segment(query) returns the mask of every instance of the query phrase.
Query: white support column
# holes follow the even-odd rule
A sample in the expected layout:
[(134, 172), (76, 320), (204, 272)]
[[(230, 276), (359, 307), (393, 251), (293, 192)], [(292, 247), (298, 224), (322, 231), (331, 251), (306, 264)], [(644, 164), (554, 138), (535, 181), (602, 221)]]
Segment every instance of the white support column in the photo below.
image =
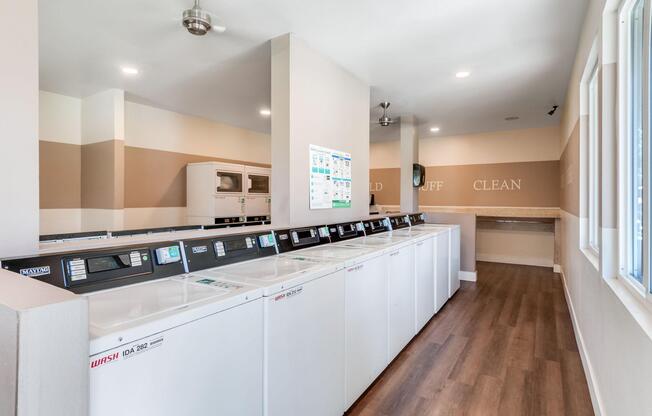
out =
[(0, 52), (4, 58), (5, 64), (0, 66), (0, 145), (3, 149), (0, 153), (0, 186), (2, 193), (0, 200), (0, 258), (36, 253), (38, 248), (39, 222), (39, 165), (38, 116), (39, 83), (38, 72), (38, 1), (34, 0), (0, 1), (0, 14), (4, 23), (0, 27)]
[(400, 206), (402, 212), (417, 212), (419, 207), (418, 188), (413, 187), (413, 164), (418, 163), (419, 147), (416, 126), (416, 120), (414, 116), (409, 115), (407, 116), (402, 116), (400, 120), (400, 158), (401, 162), (400, 185)]
[[(369, 208), (369, 117), (370, 87), (292, 34), (286, 34), (272, 40), (271, 66), (272, 140), (272, 223), (276, 226), (299, 226), (318, 223), (329, 224), (353, 220), (368, 216)], [(349, 153), (352, 159), (352, 202), (350, 208), (310, 209), (310, 144)]]

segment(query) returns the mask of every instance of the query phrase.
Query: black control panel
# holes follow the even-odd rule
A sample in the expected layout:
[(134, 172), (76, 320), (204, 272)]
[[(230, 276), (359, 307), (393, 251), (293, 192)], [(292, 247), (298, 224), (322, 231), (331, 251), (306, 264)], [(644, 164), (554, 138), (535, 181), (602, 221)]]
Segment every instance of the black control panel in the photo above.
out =
[(170, 232), (197, 230), (203, 229), (201, 225), (190, 225), (188, 226), (160, 227), (156, 228), (152, 228), (134, 229), (128, 230), (112, 231), (111, 234), (114, 237), (152, 234)]
[(246, 217), (246, 221), (247, 223), (254, 222), (262, 223), (271, 221), (270, 220), (270, 216), (268, 215), (263, 215), (259, 216), (248, 216)]
[(211, 268), (267, 256), (276, 254), (276, 247), (274, 235), (271, 231), (256, 233), (231, 235), (190, 240), (184, 240), (184, 250), (189, 272)]
[(180, 242), (162, 242), (147, 246), (130, 246), (84, 252), (66, 253), (26, 258), (3, 260), (1, 265), (4, 269), (37, 279), (56, 286), (67, 289), (75, 293), (84, 293), (101, 290), (167, 277), (184, 273), (184, 267), (182, 257)]
[(313, 226), (311, 227), (307, 227), (274, 231), (279, 253), (282, 253), (305, 248), (322, 244), (326, 244), (331, 242), (329, 228), (328, 226)]
[(425, 224), (425, 214), (421, 213), (414, 213), (416, 214), (411, 214), (409, 215), (410, 225), (414, 225)]
[(215, 218), (214, 221), (215, 224), (231, 224), (244, 223), (245, 221), (245, 217), (224, 217), (220, 218)]
[(380, 233), (385, 232), (390, 230), (389, 219), (387, 218), (379, 218), (371, 220), (366, 220), (362, 222), (366, 235), (371, 235)]
[(407, 215), (401, 215), (397, 216), (393, 216), (389, 217), (390, 223), (392, 230), (396, 230), (404, 228), (408, 228), (410, 225)]
[(328, 226), (329, 233), (331, 242), (336, 242), (353, 238), (365, 236), (364, 227), (362, 223), (358, 221), (359, 222), (350, 222), (331, 225)]

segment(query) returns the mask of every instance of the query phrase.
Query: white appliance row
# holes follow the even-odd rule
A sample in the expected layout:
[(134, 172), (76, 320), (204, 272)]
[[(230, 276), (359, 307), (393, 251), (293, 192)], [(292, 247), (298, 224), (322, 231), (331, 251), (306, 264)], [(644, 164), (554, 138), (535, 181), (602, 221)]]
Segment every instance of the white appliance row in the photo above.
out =
[(259, 221), (270, 220), (271, 198), (271, 169), (267, 168), (216, 162), (189, 163), (186, 168), (187, 178), (187, 218), (188, 224), (204, 225), (238, 223), (250, 221)]
[(89, 364), (91, 416), (127, 414), (191, 415), (340, 415), (356, 400), (456, 290), (453, 280), (450, 240), (455, 227), (418, 226), (419, 219), (415, 216), (412, 229), (402, 216), (356, 223), (162, 243), (146, 247), (124, 247), (117, 249), (25, 259), (15, 264), (15, 271), (43, 270), (41, 263), (48, 263), (53, 275), (37, 277), (89, 297), (91, 339)]

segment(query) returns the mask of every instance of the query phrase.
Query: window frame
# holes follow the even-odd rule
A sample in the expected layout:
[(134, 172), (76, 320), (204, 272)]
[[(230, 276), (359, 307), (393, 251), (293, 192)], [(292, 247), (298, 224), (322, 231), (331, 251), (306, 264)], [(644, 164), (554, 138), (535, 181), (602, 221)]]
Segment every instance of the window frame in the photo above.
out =
[(631, 105), (630, 50), (631, 40), (631, 13), (638, 0), (625, 0), (618, 9), (618, 118), (618, 168), (619, 180), (618, 205), (619, 253), (618, 276), (630, 290), (640, 297), (652, 302), (650, 263), (651, 248), (650, 239), (652, 222), (650, 213), (651, 203), (649, 188), (652, 172), (650, 153), (650, 98), (650, 77), (651, 39), (650, 0), (642, 0), (644, 4), (643, 24), (642, 89), (641, 107), (643, 132), (642, 164), (643, 168), (642, 181), (643, 218), (642, 237), (642, 283), (628, 273), (631, 249), (631, 222), (633, 218), (631, 211), (631, 157), (632, 138), (630, 129), (632, 116)]
[(601, 96), (599, 59), (596, 59), (594, 67), (591, 71), (587, 81), (588, 115), (587, 142), (587, 215), (588, 219), (587, 230), (588, 234), (587, 239), (587, 249), (592, 250), (595, 256), (599, 258), (601, 245), (600, 226), (601, 206), (600, 201), (601, 155), (600, 146), (601, 148), (600, 119), (600, 113), (601, 107), (600, 102)]
[[(598, 272), (600, 270), (601, 220), (602, 209), (600, 188), (601, 174), (601, 136), (599, 120), (601, 119), (601, 87), (600, 79), (601, 59), (599, 47), (599, 37), (595, 37), (594, 41), (585, 65), (580, 84), (580, 117), (588, 121), (580, 123), (580, 231), (579, 248)], [(591, 90), (592, 85), (597, 87), (596, 107), (592, 108), (595, 112), (591, 118)], [(595, 120), (594, 129), (591, 125), (591, 120)]]

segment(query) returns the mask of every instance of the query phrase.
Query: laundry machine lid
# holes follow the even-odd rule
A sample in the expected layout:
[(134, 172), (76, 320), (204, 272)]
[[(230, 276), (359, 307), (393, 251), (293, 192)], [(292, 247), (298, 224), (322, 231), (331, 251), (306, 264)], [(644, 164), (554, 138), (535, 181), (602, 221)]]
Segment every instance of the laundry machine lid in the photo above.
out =
[(119, 327), (177, 310), (181, 310), (193, 304), (227, 295), (230, 291), (229, 289), (199, 284), (193, 282), (170, 279), (162, 279), (160, 280), (118, 288), (86, 295), (89, 302), (89, 325), (104, 332)]
[(361, 239), (354, 239), (354, 240), (328, 245), (319, 246), (306, 249), (295, 252), (294, 255), (299, 256), (305, 256), (317, 259), (343, 261), (359, 257), (363, 257), (373, 253), (373, 250), (362, 247), (353, 247), (347, 244), (353, 244), (354, 241), (358, 241)]
[(210, 278), (232, 281), (264, 288), (264, 294), (270, 294), (334, 272), (340, 268), (337, 263), (320, 261), (315, 259), (302, 257), (297, 254), (289, 254), (285, 256), (275, 256), (196, 272), (196, 274)]

